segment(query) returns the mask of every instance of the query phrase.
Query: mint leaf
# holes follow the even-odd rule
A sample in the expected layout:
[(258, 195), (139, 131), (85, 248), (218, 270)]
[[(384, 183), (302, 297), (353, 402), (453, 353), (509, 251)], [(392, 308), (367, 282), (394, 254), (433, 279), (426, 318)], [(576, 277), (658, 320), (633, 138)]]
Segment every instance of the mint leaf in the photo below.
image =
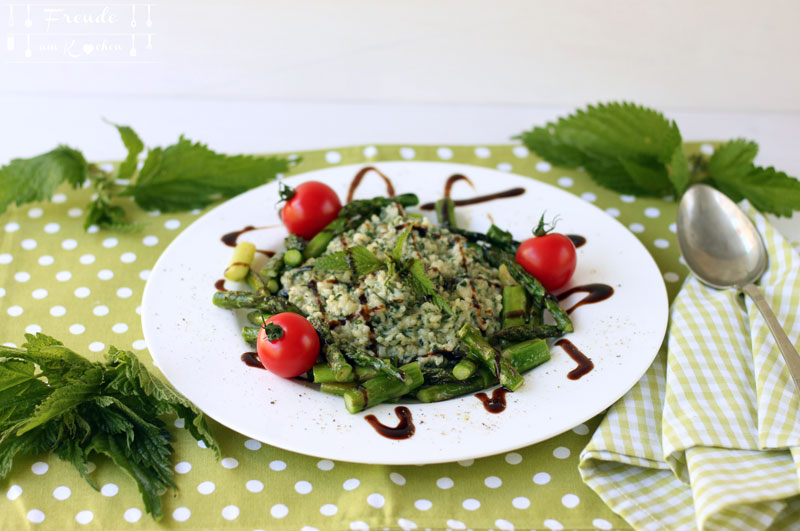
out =
[(734, 174), (730, 173), (721, 178), (712, 174), (713, 181), (718, 189), (736, 201), (746, 199), (758, 210), (780, 216), (791, 216), (793, 211), (800, 208), (800, 181), (770, 167), (766, 168), (753, 166), (748, 174), (734, 178)]
[(118, 179), (130, 179), (134, 174), (137, 168), (138, 156), (144, 149), (144, 144), (131, 127), (117, 124), (107, 121), (111, 125), (117, 128), (124, 145), (128, 151), (127, 157), (120, 165), (116, 177)]
[(378, 258), (364, 246), (359, 245), (348, 248), (344, 251), (335, 252), (326, 254), (318, 258), (314, 263), (314, 268), (320, 270), (343, 271), (349, 271), (354, 272), (357, 277), (361, 277), (376, 271), (384, 266), (384, 262)]
[(49, 200), (59, 185), (66, 181), (74, 188), (78, 188), (85, 181), (88, 167), (86, 160), (80, 152), (67, 146), (59, 146), (51, 151), (38, 156), (26, 159), (14, 159), (7, 165), (0, 168), (0, 215), (12, 204), (21, 205), (29, 202)]
[(146, 210), (157, 210), (168, 212), (201, 208), (210, 204), (220, 197), (228, 198), (272, 180), (279, 174), (289, 170), (288, 160), (271, 157), (258, 157), (241, 155), (231, 156), (216, 153), (203, 144), (193, 143), (182, 136), (177, 143), (166, 148), (155, 148), (150, 150), (144, 165), (134, 183), (122, 192), (126, 195), (132, 195), (139, 206)]
[[(532, 151), (553, 164), (568, 167), (583, 167), (599, 184), (622, 193), (641, 195), (662, 195), (676, 192), (666, 166), (672, 163), (676, 148), (682, 144), (680, 133), (674, 121), (670, 121), (657, 111), (628, 103), (611, 103), (590, 106), (569, 116), (517, 136)], [(676, 180), (680, 186), (680, 173)]]

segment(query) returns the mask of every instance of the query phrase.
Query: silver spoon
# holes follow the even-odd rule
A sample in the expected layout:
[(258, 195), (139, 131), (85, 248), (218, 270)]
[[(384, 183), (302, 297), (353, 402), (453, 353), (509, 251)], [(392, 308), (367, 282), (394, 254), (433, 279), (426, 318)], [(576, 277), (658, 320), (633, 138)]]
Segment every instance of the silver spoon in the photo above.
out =
[(766, 248), (754, 225), (732, 200), (712, 187), (699, 184), (690, 187), (680, 201), (677, 220), (677, 237), (681, 253), (688, 267), (702, 283), (718, 289), (734, 288), (750, 297), (759, 309), (776, 341), (797, 388), (800, 393), (800, 355), (790, 341), (761, 292), (754, 284), (766, 270), (768, 259)]

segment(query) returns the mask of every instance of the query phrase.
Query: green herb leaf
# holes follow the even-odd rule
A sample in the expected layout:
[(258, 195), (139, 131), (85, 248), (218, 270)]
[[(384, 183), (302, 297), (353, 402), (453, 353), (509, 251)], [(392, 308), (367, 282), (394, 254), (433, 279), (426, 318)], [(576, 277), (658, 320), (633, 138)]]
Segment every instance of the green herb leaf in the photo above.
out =
[(130, 179), (134, 174), (136, 170), (138, 161), (138, 156), (144, 149), (144, 144), (131, 127), (117, 124), (107, 121), (107, 123), (116, 127), (128, 152), (126, 159), (120, 165), (116, 177), (118, 179)]
[(289, 161), (273, 157), (258, 157), (241, 155), (231, 156), (216, 153), (204, 145), (181, 137), (177, 143), (166, 148), (155, 148), (150, 150), (144, 165), (134, 183), (123, 191), (123, 195), (132, 195), (139, 206), (147, 210), (157, 209), (163, 212), (170, 212), (204, 207), (221, 197), (228, 198), (272, 180), (280, 173), (288, 171)]
[[(712, 175), (713, 182), (721, 191), (736, 201), (746, 199), (758, 210), (780, 216), (791, 216), (793, 211), (798, 209), (800, 204), (800, 181), (770, 167), (766, 168), (754, 166), (750, 172), (738, 178), (727, 180)], [(728, 177), (733, 177), (729, 173)]]
[(343, 271), (354, 271), (357, 277), (361, 277), (376, 271), (384, 266), (384, 262), (377, 257), (364, 246), (358, 245), (342, 251), (325, 254), (317, 259), (314, 264), (314, 268), (320, 270)]
[(756, 143), (742, 139), (735, 139), (724, 144), (715, 149), (714, 153), (708, 163), (708, 171), (715, 180), (731, 182), (750, 173), (754, 167), (753, 163), (758, 151), (758, 146)]
[(78, 188), (86, 180), (88, 164), (80, 152), (66, 146), (60, 146), (42, 155), (26, 159), (14, 159), (7, 165), (0, 169), (0, 215), (12, 204), (21, 205), (29, 202), (49, 200), (58, 186), (66, 181), (74, 188)]
[(135, 223), (128, 220), (126, 212), (124, 208), (118, 205), (111, 205), (103, 198), (99, 197), (89, 204), (87, 216), (84, 221), (84, 230), (88, 229), (90, 226), (95, 225), (102, 229), (106, 229), (114, 232), (125, 233), (132, 233), (140, 231), (144, 226), (139, 223)]
[(676, 193), (676, 197), (680, 197), (688, 186), (691, 178), (690, 170), (688, 160), (683, 150), (683, 145), (676, 146), (667, 168), (669, 180), (670, 180)]
[(403, 251), (408, 237), (411, 232), (413, 225), (408, 225), (399, 236), (395, 244), (393, 252), (393, 257), (396, 262), (398, 262), (401, 260)]
[(410, 259), (406, 268), (402, 271), (403, 279), (417, 299), (429, 299), (441, 310), (452, 316), (455, 315), (452, 309), (444, 298), (438, 294), (432, 281), (425, 272), (423, 263), (419, 260), (415, 259)]

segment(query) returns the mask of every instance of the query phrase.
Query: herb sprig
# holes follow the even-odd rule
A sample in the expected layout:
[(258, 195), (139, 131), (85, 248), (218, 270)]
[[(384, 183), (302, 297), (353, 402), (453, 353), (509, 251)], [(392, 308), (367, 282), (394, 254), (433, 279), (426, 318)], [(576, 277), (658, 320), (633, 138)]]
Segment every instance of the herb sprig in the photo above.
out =
[(181, 136), (177, 143), (165, 148), (157, 147), (149, 149), (141, 169), (137, 171), (140, 155), (145, 149), (145, 145), (131, 127), (109, 123), (116, 128), (127, 151), (127, 156), (114, 171), (106, 171), (96, 164), (89, 164), (80, 151), (62, 145), (47, 153), (29, 159), (14, 159), (7, 165), (0, 168), (0, 215), (12, 204), (20, 205), (36, 201), (49, 200), (61, 184), (65, 182), (77, 190), (88, 181), (95, 190), (96, 196), (88, 206), (85, 228), (95, 225), (100, 228), (120, 232), (132, 232), (140, 229), (141, 225), (131, 221), (123, 207), (114, 200), (121, 196), (131, 196), (141, 209), (168, 212), (182, 211), (204, 207), (222, 198), (229, 198), (272, 180), (279, 174), (287, 172), (296, 161), (275, 157), (229, 156), (212, 151), (206, 145), (193, 142)]
[(790, 216), (794, 210), (800, 210), (800, 181), (770, 167), (764, 168), (753, 163), (758, 150), (756, 143), (742, 139), (732, 140), (718, 147), (711, 156), (699, 154), (691, 157), (685, 156), (681, 134), (676, 123), (667, 119), (658, 111), (629, 103), (613, 103), (591, 105), (568, 116), (516, 136), (532, 151), (554, 165), (573, 168), (582, 167), (600, 185), (620, 193), (638, 196), (672, 196), (679, 199), (689, 185), (700, 182), (714, 186), (737, 202), (746, 198), (759, 210), (781, 216)]
[(26, 342), (21, 348), (0, 346), (0, 479), (8, 474), (16, 457), (52, 452), (62, 460), (69, 462), (94, 489), (99, 490), (89, 473), (88, 461), (91, 454), (104, 454), (137, 483), (146, 511), (157, 520), (163, 516), (161, 497), (169, 487), (175, 487), (170, 457), (172, 451), (171, 436), (160, 416), (175, 413), (185, 421), (185, 427), (197, 440), (201, 440), (219, 456), (219, 448), (202, 414), (186, 399), (149, 373), (133, 353), (111, 347), (103, 363), (90, 361), (72, 351), (54, 338), (41, 334), (26, 334)]

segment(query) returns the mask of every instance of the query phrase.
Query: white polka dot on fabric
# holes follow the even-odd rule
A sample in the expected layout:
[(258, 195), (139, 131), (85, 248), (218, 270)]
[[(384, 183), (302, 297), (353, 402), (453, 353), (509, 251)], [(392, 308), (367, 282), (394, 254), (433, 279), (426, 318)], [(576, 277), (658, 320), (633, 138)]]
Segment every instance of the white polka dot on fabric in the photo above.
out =
[(46, 473), (49, 469), (49, 465), (46, 463), (40, 461), (33, 464), (31, 468), (32, 472), (37, 475), (42, 475)]
[(502, 519), (498, 519), (495, 521), (495, 525), (499, 530), (504, 531), (514, 531), (514, 525), (510, 522), (506, 520)]
[(374, 146), (368, 146), (363, 149), (362, 153), (363, 153), (364, 157), (369, 158), (371, 158), (377, 155), (378, 151), (378, 149)]
[(90, 225), (86, 230), (87, 233), (92, 234), (99, 232), (99, 227), (96, 225)]
[(108, 497), (113, 497), (119, 492), (119, 488), (116, 484), (112, 483), (108, 483), (103, 485), (101, 489), (101, 495)]
[(668, 240), (664, 239), (657, 239), (654, 241), (654, 245), (659, 248), (664, 249), (664, 248), (668, 248), (670, 244)]
[(419, 499), (414, 502), (414, 504), (415, 508), (421, 511), (426, 511), (432, 508), (433, 505), (432, 502), (426, 499)]
[(311, 483), (305, 480), (301, 480), (296, 483), (294, 487), (296, 492), (300, 494), (307, 494), (309, 493), (314, 489)]
[(676, 282), (680, 279), (679, 275), (673, 272), (665, 272), (663, 276), (664, 280), (672, 283)]
[(41, 510), (37, 509), (33, 509), (27, 512), (27, 518), (30, 522), (35, 523), (42, 523), (45, 519), (45, 514)]
[(546, 519), (543, 523), (544, 526), (548, 529), (552, 531), (560, 531), (564, 529), (563, 525), (559, 522), (556, 520), (550, 519)]
[[(366, 522), (362, 521), (354, 521), (350, 523), (350, 529), (353, 531), (369, 531), (370, 527), (369, 526)], [(301, 531), (305, 531), (304, 527)]]
[(487, 158), (491, 156), (491, 152), (488, 148), (484, 147), (476, 147), (474, 151), (475, 155), (479, 158), (483, 159)]
[(31, 218), (35, 219), (40, 218), (43, 214), (43, 210), (38, 207), (34, 207), (36, 208), (31, 208), (28, 212), (28, 216)]
[(331, 164), (337, 164), (342, 161), (342, 157), (340, 153), (336, 151), (330, 151), (325, 154), (325, 158), (328, 163)]
[(405, 147), (400, 149), (400, 156), (404, 159), (409, 160), (414, 158), (416, 154), (414, 149), (409, 147)]
[(466, 524), (460, 521), (451, 519), (448, 519), (446, 522), (447, 527), (451, 529), (458, 530), (462, 530), (466, 529)]
[(104, 305), (98, 305), (93, 308), (93, 314), (100, 317), (103, 316), (108, 315), (109, 311), (110, 311), (108, 307)]
[(86, 327), (81, 324), (74, 324), (69, 327), (70, 334), (71, 333), (74, 335), (79, 335), (85, 332), (85, 328)]
[(701, 154), (702, 153), (706, 155), (711, 155), (715, 152), (714, 146), (713, 146), (709, 144), (702, 144), (700, 147)]
[(46, 297), (47, 297), (48, 293), (46, 289), (40, 288), (35, 290), (32, 293), (32, 297), (36, 299), (42, 299)]
[(105, 347), (105, 344), (101, 342), (97, 341), (89, 344), (88, 348), (93, 352), (98, 352), (102, 351)]
[(390, 474), (390, 478), (392, 482), (400, 486), (406, 485), (406, 481), (405, 477), (398, 473), (393, 472)]
[(336, 505), (332, 504), (326, 504), (320, 507), (320, 513), (325, 516), (331, 516), (335, 515), (338, 511), (338, 507)]
[(614, 527), (613, 526), (609, 521), (603, 519), (597, 518), (592, 521), (592, 525), (596, 528), (602, 530), (610, 530)]
[(61, 271), (56, 274), (56, 279), (61, 282), (65, 282), (70, 280), (72, 278), (72, 274), (70, 272), (66, 271)]
[(21, 306), (15, 305), (14, 306), (10, 306), (7, 310), (8, 315), (12, 316), (13, 317), (17, 317), (21, 315), (24, 311), (24, 310)]
[(29, 273), (22, 271), (20, 272), (15, 273), (14, 278), (16, 281), (22, 283), (27, 282), (30, 280), (31, 276)]
[(104, 280), (109, 280), (114, 277), (114, 273), (111, 270), (105, 269), (99, 271), (97, 275), (99, 279)]
[(656, 218), (660, 216), (660, 210), (657, 208), (653, 207), (649, 207), (645, 209), (644, 213), (646, 217), (651, 218)]
[(51, 234), (57, 233), (60, 229), (60, 225), (57, 223), (49, 223), (45, 225), (44, 230), (46, 233)]
[(570, 177), (564, 176), (565, 177), (560, 177), (557, 181), (558, 185), (564, 187), (570, 187), (574, 184), (574, 180)]
[(244, 446), (248, 449), (254, 451), (258, 450), (262, 447), (262, 443), (256, 440), (252, 439), (247, 439), (249, 440), (245, 441)]
[(153, 246), (157, 245), (159, 240), (156, 236), (152, 235), (147, 235), (149, 236), (144, 237), (142, 241), (142, 243), (146, 246)]
[[(200, 494), (206, 495), (210, 494), (214, 492), (216, 487), (214, 483), (210, 481), (204, 481), (198, 485), (197, 489)], [(262, 487), (263, 489), (263, 484)]]
[(275, 504), (270, 509), (270, 513), (273, 518), (279, 519), (283, 518), (287, 516), (289, 512), (289, 510), (287, 506), (283, 504)]
[(17, 346), (15, 343), (9, 342), (7, 342), (2, 344), (4, 346), (13, 348), (17, 348)]
[(184, 461), (177, 463), (174, 468), (176, 473), (181, 474), (185, 474), (191, 471), (192, 467), (191, 463)]
[(642, 224), (634, 222), (629, 225), (629, 230), (630, 228), (631, 232), (638, 233), (642, 233), (645, 229), (645, 228)]
[[(139, 340), (135, 340), (132, 344), (132, 348), (135, 350), (142, 350), (146, 348), (146, 343), (144, 340), (140, 339)], [(202, 442), (203, 441), (198, 441), (198, 444)]]
[(444, 490), (449, 489), (453, 487), (454, 483), (452, 479), (448, 477), (441, 477), (443, 478), (439, 478), (436, 482), (437, 487)]
[(467, 460), (463, 460), (457, 461), (458, 464), (463, 467), (467, 467), (471, 466), (474, 462), (474, 459), (465, 459)]
[(533, 482), (538, 485), (544, 485), (550, 482), (551, 478), (550, 474), (543, 472), (539, 472), (533, 476)]
[(130, 523), (135, 523), (139, 521), (142, 515), (142, 511), (137, 508), (130, 508), (125, 511), (123, 516), (126, 521)]
[(605, 209), (606, 213), (611, 216), (615, 218), (619, 217), (620, 213), (619, 209), (612, 207)]
[(453, 152), (450, 148), (446, 147), (441, 147), (437, 149), (437, 156), (441, 159), (446, 160), (450, 160), (453, 156)]
[(135, 253), (129, 252), (127, 252), (122, 254), (120, 258), (123, 263), (131, 263), (135, 261), (137, 257)]
[(8, 488), (6, 495), (7, 498), (12, 501), (17, 499), (23, 492), (22, 486), (15, 484)]
[(5, 231), (11, 233), (11, 232), (15, 232), (19, 230), (20, 226), (18, 223), (14, 222), (10, 222), (5, 225)]
[(405, 531), (410, 531), (418, 528), (417, 524), (410, 520), (403, 518), (399, 518), (397, 522), (401, 529)]
[(11, 263), (13, 260), (13, 256), (7, 253), (3, 253), (1, 254), (0, 255), (0, 264), (4, 264), (3, 265)]
[(173, 519), (177, 521), (181, 522), (185, 521), (189, 519), (191, 515), (191, 511), (186, 507), (179, 507), (174, 510), (172, 514)]
[(503, 162), (498, 164), (497, 164), (496, 168), (500, 171), (508, 172), (512, 171), (513, 167), (510, 163)]
[(51, 201), (54, 203), (59, 203), (57, 204), (63, 203), (67, 200), (67, 196), (63, 193), (59, 193), (52, 196)]
[(360, 480), (359, 480), (355, 478), (350, 478), (343, 482), (343, 486), (342, 484), (344, 490), (351, 491), (357, 488), (360, 484)]
[(71, 495), (71, 489), (66, 486), (59, 486), (54, 489), (53, 493), (53, 497), (57, 500), (62, 501), (68, 499)]
[(232, 505), (228, 505), (222, 509), (221, 514), (224, 519), (229, 520), (235, 520), (240, 515), (240, 510), (238, 506)]
[(238, 467), (239, 463), (235, 458), (230, 457), (226, 457), (221, 460), (221, 464), (224, 468), (229, 469), (233, 469), (237, 467)]
[(36, 248), (38, 244), (35, 240), (31, 239), (26, 239), (22, 240), (21, 245), (25, 250), (32, 250)]
[(103, 247), (108, 248), (112, 248), (117, 246), (118, 244), (118, 239), (113, 237), (111, 238), (104, 239), (102, 243)]
[(511, 452), (505, 456), (505, 461), (509, 464), (516, 465), (522, 462), (522, 457), (519, 453), (513, 452)]
[(544, 173), (549, 172), (552, 168), (551, 164), (545, 161), (541, 161), (536, 164), (536, 170), (540, 172), (540, 173)]
[(561, 446), (556, 448), (553, 451), (553, 456), (559, 459), (565, 459), (569, 457), (571, 453), (569, 449), (565, 447)]
[(43, 330), (42, 329), (40, 325), (33, 324), (29, 325), (25, 328), (25, 332), (29, 334), (34, 334), (39, 333)]
[(580, 435), (587, 435), (590, 431), (588, 427), (584, 424), (579, 424), (579, 425), (573, 428), (572, 431), (577, 434)]
[(373, 493), (368, 496), (366, 501), (371, 507), (379, 509), (383, 507), (385, 503), (385, 499), (384, 496), (378, 493)]
[(148, 280), (149, 276), (151, 272), (150, 270), (142, 270), (139, 274), (139, 278), (144, 281)]
[(66, 309), (64, 306), (56, 305), (58, 306), (53, 306), (50, 310), (50, 314), (55, 317), (60, 317), (66, 314)]
[(502, 485), (502, 481), (499, 477), (495, 476), (487, 476), (484, 481), (485, 486), (493, 489), (498, 488)]
[(127, 332), (129, 326), (125, 323), (117, 323), (112, 326), (112, 330), (114, 333), (121, 334)]
[(581, 198), (586, 201), (589, 202), (595, 202), (597, 198), (595, 193), (590, 192), (586, 192), (582, 194), (581, 193)]
[(670, 232), (675, 233), (677, 232), (677, 226), (675, 222), (669, 224), (668, 228)]
[(118, 297), (123, 298), (128, 298), (132, 296), (133, 292), (130, 288), (126, 287), (123, 287), (118, 289), (116, 293)]
[(164, 224), (164, 227), (169, 230), (174, 230), (180, 227), (181, 224), (179, 220), (175, 219), (169, 219), (171, 220), (167, 220)]
[(264, 488), (263, 482), (256, 480), (248, 480), (245, 485), (246, 489), (250, 492), (257, 493), (261, 492)]
[(580, 502), (579, 497), (573, 494), (565, 494), (561, 500), (563, 505), (568, 508), (573, 508), (577, 506)]
[(39, 256), (38, 263), (43, 266), (48, 266), (53, 264), (55, 260), (52, 256), (48, 255), (44, 255), (40, 257)]
[(462, 507), (467, 510), (474, 511), (480, 508), (481, 504), (477, 499), (472, 498), (467, 498), (462, 503)]
[(335, 465), (334, 465), (333, 461), (325, 459), (322, 459), (324, 460), (320, 460), (317, 464), (317, 466), (320, 470), (327, 471), (333, 469)]
[(528, 157), (530, 153), (526, 146), (515, 146), (512, 150), (512, 152), (515, 156), (519, 158), (523, 158)]
[(75, 239), (67, 239), (63, 241), (61, 245), (63, 249), (68, 250), (73, 250), (77, 247), (78, 243)]
[(635, 201), (636, 197), (632, 195), (625, 195), (625, 194), (620, 196), (620, 200), (623, 202), (627, 203), (631, 203)]
[(287, 468), (287, 464), (283, 461), (279, 460), (275, 460), (270, 462), (269, 466), (271, 470), (278, 471), (282, 471)]
[(149, 211), (146, 213), (150, 216), (155, 217), (160, 215), (162, 213), (158, 210), (152, 210), (154, 211)]
[(87, 298), (91, 294), (91, 290), (87, 287), (83, 286), (85, 287), (80, 287), (75, 289), (74, 294), (76, 297), (81, 298)]
[(78, 208), (72, 208), (68, 210), (67, 214), (69, 217), (76, 218), (81, 216), (83, 212), (82, 209)]
[(523, 510), (529, 508), (531, 503), (527, 497), (515, 497), (512, 501), (512, 506), (517, 509)]

